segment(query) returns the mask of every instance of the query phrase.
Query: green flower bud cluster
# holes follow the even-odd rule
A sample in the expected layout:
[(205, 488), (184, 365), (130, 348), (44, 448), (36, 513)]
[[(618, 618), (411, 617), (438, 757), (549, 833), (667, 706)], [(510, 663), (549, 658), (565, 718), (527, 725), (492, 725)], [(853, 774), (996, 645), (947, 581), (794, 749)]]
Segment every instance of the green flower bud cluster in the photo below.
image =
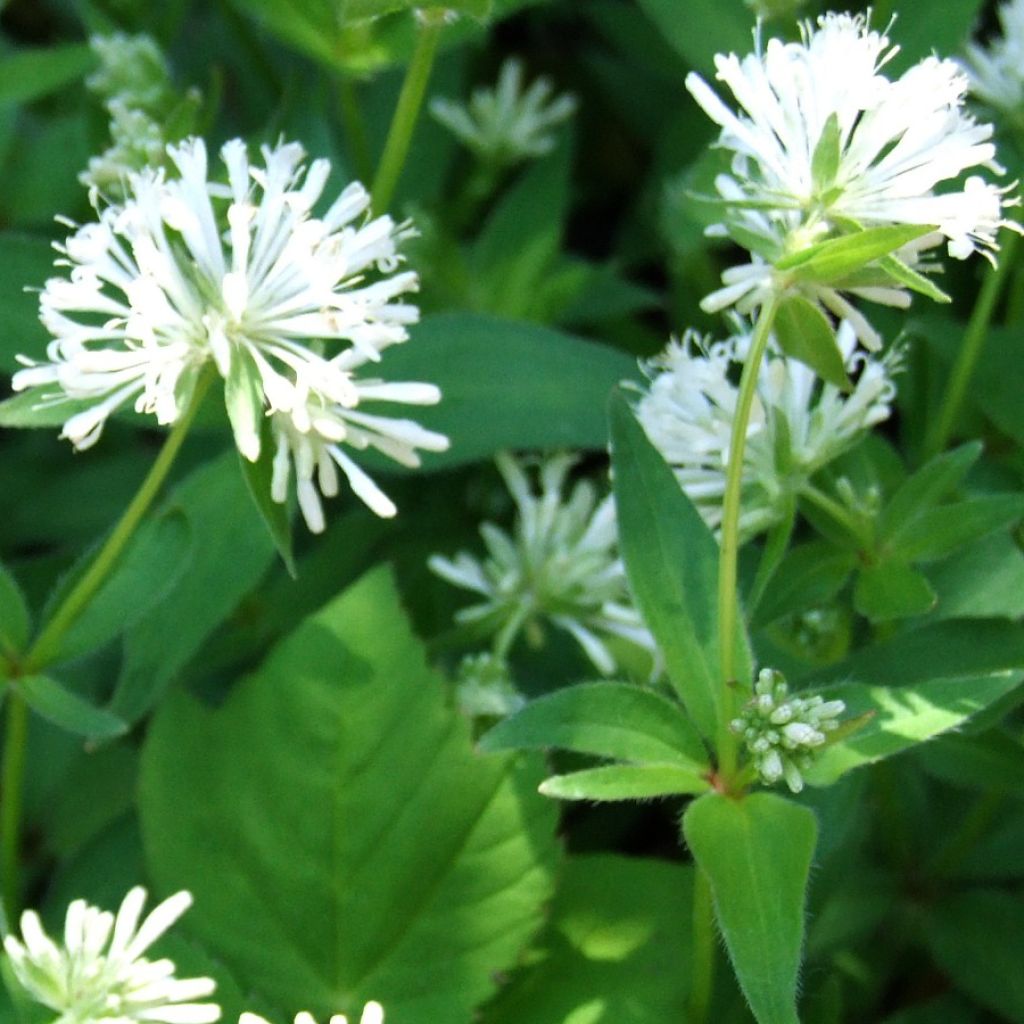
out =
[(459, 665), (456, 677), (456, 699), (461, 712), (472, 718), (504, 718), (519, 710), (526, 702), (515, 686), (506, 660), (500, 656), (490, 652), (465, 655)]
[(762, 781), (770, 786), (783, 779), (793, 793), (800, 792), (804, 786), (803, 773), (810, 765), (819, 749), (825, 745), (828, 733), (837, 728), (839, 716), (845, 711), (845, 703), (839, 700), (826, 701), (820, 696), (802, 697), (789, 695), (789, 689), (782, 674), (772, 669), (764, 669), (759, 674), (752, 697), (739, 716), (730, 723), (732, 731), (741, 736)]

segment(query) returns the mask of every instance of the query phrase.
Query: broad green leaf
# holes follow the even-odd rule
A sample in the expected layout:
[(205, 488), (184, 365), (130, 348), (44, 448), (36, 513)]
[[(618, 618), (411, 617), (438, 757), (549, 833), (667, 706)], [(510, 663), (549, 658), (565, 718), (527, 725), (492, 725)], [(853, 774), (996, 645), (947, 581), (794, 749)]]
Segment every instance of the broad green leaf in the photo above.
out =
[[(609, 390), (624, 379), (638, 379), (636, 361), (620, 351), (533, 324), (474, 314), (443, 314), (425, 318), (414, 330), (411, 343), (389, 349), (384, 358), (389, 379), (430, 381), (441, 387), (443, 398), (439, 405), (416, 410), (416, 419), (426, 427), (449, 435), (451, 446), (446, 453), (424, 455), (425, 468), (457, 466), (485, 458), (503, 449), (552, 448), (559, 447), (601, 449), (607, 445), (607, 427), (603, 411)], [(379, 463), (397, 472), (395, 463)]]
[(755, 610), (753, 623), (755, 627), (769, 624), (784, 616), (805, 610), (830, 601), (842, 588), (856, 564), (856, 555), (850, 551), (837, 550), (825, 541), (811, 541), (792, 548), (785, 557)]
[(965, 545), (999, 529), (1004, 529), (1018, 522), (1024, 514), (1024, 497), (1017, 495), (995, 495), (946, 504), (923, 512), (917, 516), (913, 532), (908, 535), (904, 532), (896, 544), (889, 542), (888, 547), (907, 561), (930, 561), (942, 558), (954, 553)]
[[(49, 334), (39, 321), (39, 293), (28, 289), (40, 289), (55, 272), (53, 265), (56, 255), (48, 239), (39, 236), (9, 231), (0, 232), (0, 315), (4, 327), (0, 334), (0, 371), (12, 372), (20, 367), (15, 356), (22, 354), (40, 360), (44, 360)], [(23, 395), (0, 405), (0, 410), (12, 407), (15, 401), (22, 399), (21, 406), (28, 407)], [(0, 417), (0, 425), (15, 426), (33, 426), (37, 424), (12, 422)], [(64, 417), (49, 425), (59, 425), (68, 417)]]
[(965, 547), (941, 562), (928, 567), (929, 580), (939, 596), (935, 614), (944, 618), (963, 617), (1004, 617), (1016, 619), (1024, 616), (1024, 553), (1008, 533), (997, 533)]
[(15, 579), (0, 562), (0, 653), (11, 655), (22, 653), (28, 642), (31, 626), (30, 614), (23, 595)]
[(1024, 677), (1024, 671), (1009, 671), (980, 676), (936, 679), (912, 685), (888, 687), (858, 683), (847, 683), (825, 690), (826, 699), (842, 699), (846, 705), (846, 718), (854, 719), (864, 715), (871, 716), (862, 727), (840, 741), (824, 749), (804, 776), (814, 785), (828, 785), (847, 771), (892, 756), (966, 722), (970, 717), (1015, 689)]
[[(61, 640), (55, 660), (67, 660), (98, 649), (130, 629), (171, 592), (192, 564), (190, 525), (183, 514), (173, 511), (148, 521), (140, 529), (120, 558), (111, 574)], [(90, 550), (60, 588), (65, 593), (92, 563), (94, 552)]]
[(748, 53), (753, 45), (752, 36), (754, 21), (751, 11), (741, 0), (690, 0), (685, 5), (673, 0), (639, 0), (639, 6), (663, 34), (668, 43), (682, 55), (690, 65), (706, 73), (714, 72), (714, 54), (719, 53)]
[(960, 483), (981, 454), (982, 448), (980, 442), (973, 442), (935, 457), (902, 484), (883, 509), (878, 520), (878, 532), (881, 543), (894, 550), (907, 538), (915, 534), (923, 515)]
[(863, 568), (858, 575), (854, 591), (854, 606), (860, 614), (876, 622), (882, 622), (925, 614), (935, 606), (937, 597), (929, 582), (921, 572), (904, 562), (892, 558)]
[(797, 984), (803, 945), (806, 891), (818, 830), (813, 812), (774, 794), (756, 793), (738, 800), (715, 793), (702, 796), (688, 807), (683, 817), (683, 833), (695, 860), (710, 880), (718, 921), (740, 985), (759, 1024), (799, 1024), (796, 1008)]
[(122, 665), (110, 707), (112, 711), (132, 723), (150, 708), (217, 625), (233, 612), (247, 593), (256, 585), (273, 560), (273, 548), (266, 530), (249, 499), (233, 451), (193, 472), (168, 499), (163, 512), (183, 514), (189, 527), (192, 550), (191, 570), (180, 579), (179, 584), (125, 633)]
[(927, 914), (922, 933), (935, 959), (957, 988), (1006, 1021), (1024, 1023), (1024, 972), (1020, 968), (1024, 955), (1024, 900), (1017, 894), (994, 889), (956, 893), (934, 903)]
[(0, 58), (0, 104), (16, 104), (34, 101), (84, 76), (96, 64), (96, 58), (88, 44), (67, 44), (11, 53)]
[(777, 340), (784, 353), (808, 365), (819, 377), (843, 390), (849, 390), (851, 385), (845, 366), (845, 362), (837, 342), (834, 329), (820, 309), (800, 295), (790, 295), (781, 302), (778, 308), (773, 328)]
[(1008, 732), (1001, 729), (990, 729), (978, 735), (965, 735), (958, 732), (951, 732), (931, 742), (921, 745), (915, 753), (915, 759), (930, 774), (956, 787), (1017, 793), (1024, 792), (1024, 744)]
[(58, 681), (46, 676), (34, 675), (20, 678), (9, 685), (15, 686), (16, 691), (35, 712), (63, 730), (92, 739), (109, 739), (126, 732), (127, 724), (108, 711), (96, 707), (65, 688)]
[(841, 152), (841, 134), (837, 115), (834, 111), (828, 117), (817, 142), (812, 157), (812, 181), (816, 191), (821, 192), (832, 185), (839, 167)]
[(277, 502), (272, 499), (271, 488), (273, 474), (274, 450), (268, 431), (265, 427), (262, 432), (260, 456), (254, 463), (240, 455), (239, 464), (250, 496), (289, 574), (293, 579), (298, 576), (294, 557), (291, 521), (287, 504)]
[(489, 731), (480, 741), (481, 749), (488, 751), (557, 748), (603, 757), (633, 762), (652, 761), (671, 762), (694, 771), (707, 771), (708, 754), (698, 734), (678, 705), (654, 691), (635, 685), (612, 682), (597, 682), (568, 687), (536, 699)]
[[(714, 735), (720, 697), (717, 607), (718, 546), (708, 527), (680, 487), (669, 467), (651, 444), (620, 390), (615, 392), (608, 407), (611, 424), (613, 476), (622, 554), (636, 602), (664, 657), (668, 675), (695, 724), (705, 737)], [(737, 664), (740, 682), (749, 683), (752, 673), (750, 656), (741, 625), (736, 636)]]
[(552, 905), (549, 922), (520, 966), (481, 1016), (482, 1024), (657, 1024), (687, 1020), (686, 1001), (691, 963), (692, 867), (660, 860), (603, 854), (569, 857)]
[(468, 723), (447, 703), (442, 680), (432, 672), (403, 612), (389, 574), (370, 573), (279, 644), (254, 675), (238, 682), (219, 710), (207, 710), (182, 694), (165, 703), (153, 721), (143, 755), (140, 808), (149, 870), (165, 891), (187, 886), (197, 898), (188, 923), (213, 954), (224, 960), (241, 981), (282, 1007), (306, 1006), (319, 1017), (335, 1012), (351, 1013), (372, 997), (384, 1003), (394, 1020), (462, 1024), (495, 988), (495, 973), (509, 968), (541, 919), (557, 854), (555, 805), (536, 795), (540, 766), (534, 761), (473, 754)]
[(834, 283), (933, 230), (931, 226), (894, 225), (867, 229), (819, 243), (778, 261), (777, 270), (789, 270), (799, 280), (821, 283)]
[(704, 773), (674, 764), (645, 763), (637, 765), (612, 765), (549, 777), (538, 788), (545, 796), (567, 800), (614, 801), (629, 800), (643, 800), (655, 798), (708, 792), (710, 785)]

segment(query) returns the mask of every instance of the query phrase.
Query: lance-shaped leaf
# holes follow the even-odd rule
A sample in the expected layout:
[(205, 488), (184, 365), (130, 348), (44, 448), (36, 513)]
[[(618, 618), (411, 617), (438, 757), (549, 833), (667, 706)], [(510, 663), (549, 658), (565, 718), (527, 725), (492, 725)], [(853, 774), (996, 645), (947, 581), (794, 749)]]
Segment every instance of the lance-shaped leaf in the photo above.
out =
[(883, 257), (933, 230), (930, 226), (892, 225), (866, 229), (813, 245), (778, 261), (775, 266), (779, 271), (788, 270), (798, 279), (818, 283), (836, 283), (870, 263)]
[(72, 692), (50, 677), (39, 675), (33, 675), (20, 678), (12, 684), (28, 705), (39, 715), (65, 731), (93, 739), (109, 739), (125, 733), (127, 726), (123, 721), (107, 711), (96, 707)]
[(82, 77), (95, 66), (97, 58), (87, 44), (76, 43), (53, 47), (45, 47), (6, 54), (0, 65), (0, 104), (14, 104), (34, 101)]
[[(717, 608), (718, 545), (705, 522), (682, 490), (667, 464), (650, 442), (621, 392), (615, 391), (609, 405), (614, 486), (623, 559), (636, 602), (663, 655), (669, 677), (695, 724), (706, 737), (714, 734), (720, 696)], [(742, 682), (749, 683), (752, 672), (751, 658), (742, 626), (738, 626), (736, 640), (737, 670)]]
[(294, 557), (291, 521), (287, 504), (274, 501), (271, 492), (275, 452), (269, 429), (265, 420), (261, 433), (260, 455), (255, 461), (250, 461), (240, 455), (239, 464), (250, 496), (290, 576), (297, 579), (297, 570)]
[(808, 300), (798, 295), (787, 296), (779, 305), (774, 325), (774, 333), (779, 344), (785, 354), (806, 364), (822, 379), (845, 391), (851, 388), (843, 356), (836, 339), (835, 332), (825, 315)]
[(739, 984), (759, 1024), (799, 1024), (796, 1007), (797, 983), (803, 943), (807, 883), (818, 829), (813, 812), (776, 795), (760, 792), (738, 800), (712, 792), (691, 803), (683, 817), (683, 833), (699, 868), (705, 872), (711, 884), (717, 917)]
[(899, 753), (934, 736), (961, 725), (972, 716), (1015, 689), (1024, 677), (1022, 671), (1005, 671), (982, 676), (937, 679), (913, 685), (889, 687), (850, 683), (828, 689), (824, 694), (829, 700), (842, 699), (846, 705), (848, 718), (870, 715), (863, 727), (823, 750), (804, 776), (814, 785), (830, 784), (847, 771)]
[(481, 748), (488, 751), (556, 748), (629, 762), (669, 762), (699, 772), (709, 768), (707, 751), (693, 726), (677, 704), (651, 690), (639, 686), (614, 682), (597, 682), (569, 687), (536, 699), (489, 731), (480, 741)]
[(649, 799), (706, 792), (711, 788), (705, 773), (674, 764), (647, 763), (638, 765), (612, 765), (549, 777), (540, 785), (539, 791), (546, 796), (567, 800), (612, 801)]
[(535, 759), (476, 755), (466, 720), (446, 700), (443, 681), (427, 666), (423, 647), (413, 635), (389, 574), (377, 570), (362, 579), (275, 647), (256, 674), (237, 683), (220, 709), (205, 709), (181, 694), (164, 703), (153, 722), (142, 758), (140, 810), (148, 867), (155, 881), (168, 892), (185, 886), (196, 895), (189, 928), (249, 987), (279, 1006), (307, 1006), (318, 1016), (353, 1012), (372, 997), (387, 1006), (389, 1019), (464, 1024), (494, 988), (496, 974), (509, 968), (542, 919), (557, 855), (555, 805), (536, 794), (541, 768)]
[(0, 565), (0, 653), (14, 655), (21, 652), (27, 644), (31, 626), (30, 614), (23, 595), (15, 579), (1, 563)]

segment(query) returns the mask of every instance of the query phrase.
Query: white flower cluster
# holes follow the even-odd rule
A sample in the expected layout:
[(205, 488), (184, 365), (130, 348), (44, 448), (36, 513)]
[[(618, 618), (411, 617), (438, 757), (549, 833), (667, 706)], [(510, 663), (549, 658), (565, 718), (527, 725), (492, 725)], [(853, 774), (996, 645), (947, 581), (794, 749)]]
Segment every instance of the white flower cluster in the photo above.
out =
[(731, 268), (723, 275), (724, 287), (705, 298), (704, 309), (714, 312), (733, 304), (744, 314), (765, 303), (771, 294), (795, 287), (836, 316), (850, 320), (864, 344), (877, 349), (879, 338), (842, 292), (890, 305), (907, 306), (910, 296), (902, 282), (884, 275), (844, 281), (798, 281), (782, 261), (814, 244), (858, 228), (910, 225), (935, 228), (901, 256), (912, 263), (918, 250), (946, 240), (949, 253), (960, 260), (979, 250), (991, 258), (1004, 217), (1005, 191), (976, 174), (955, 185), (960, 175), (977, 166), (999, 174), (990, 125), (978, 123), (963, 107), (969, 81), (956, 61), (928, 57), (893, 80), (881, 72), (897, 50), (885, 33), (870, 28), (867, 16), (827, 13), (814, 24), (803, 23), (800, 43), (772, 39), (742, 59), (734, 54), (716, 56), (717, 77), (734, 95), (740, 112), (732, 111), (697, 73), (689, 74), (686, 87), (721, 130), (717, 145), (732, 153), (731, 173), (720, 175), (715, 183), (726, 215), (709, 233), (729, 236), (752, 253), (751, 262)]
[(971, 93), (993, 108), (1020, 118), (1024, 116), (1024, 0), (1007, 0), (997, 10), (1002, 32), (986, 46), (973, 42), (968, 44), (963, 66), (970, 80)]
[(320, 496), (337, 494), (340, 470), (356, 494), (380, 516), (394, 516), (395, 506), (346, 451), (373, 448), (408, 467), (419, 465), (418, 450), (444, 451), (448, 439), (413, 422), (366, 410), (377, 403), (430, 405), (441, 398), (436, 386), (359, 376), (366, 367), (380, 363), (385, 348), (406, 340), (419, 310), (401, 297), (419, 286), (416, 273), (400, 269), (399, 245), (412, 231), (384, 216), (371, 218), (369, 195), (359, 182), (348, 185), (319, 218), (312, 213), (330, 176), (330, 162), (316, 159), (306, 170), (301, 145), (283, 142), (262, 149), (263, 165), (251, 165), (244, 141), (230, 140), (221, 150), (227, 181), (209, 180), (205, 143), (192, 137), (168, 150), (176, 175), (146, 170), (128, 177), (128, 197), (99, 211), (97, 222), (81, 226), (58, 249), (69, 276), (48, 280), (41, 296), (41, 320), (53, 336), (46, 363), (24, 358), (13, 383), (15, 390), (38, 388), (40, 405), (74, 402), (61, 434), (82, 450), (96, 442), (109, 415), (128, 403), (164, 424), (174, 423), (187, 409), (202, 367), (213, 362), (224, 379), (227, 408), (239, 451), (254, 462), (264, 449), (267, 418), (273, 452), (273, 500), (285, 502), (294, 466), (299, 504), (311, 531), (325, 528)]
[(783, 779), (793, 793), (800, 792), (804, 784), (802, 772), (806, 770), (819, 749), (826, 743), (827, 735), (838, 727), (838, 718), (846, 709), (842, 700), (824, 701), (821, 696), (802, 697), (789, 695), (788, 687), (780, 672), (765, 668), (760, 672), (754, 688), (754, 695), (738, 717), (730, 723), (731, 730), (741, 736), (762, 781), (771, 786)]
[[(896, 392), (892, 377), (898, 365), (895, 356), (872, 357), (857, 349), (853, 328), (844, 320), (836, 336), (854, 387), (848, 395), (832, 384), (820, 380), (809, 367), (771, 347), (761, 365), (743, 460), (743, 497), (740, 524), (741, 534), (748, 537), (775, 524), (784, 512), (787, 503), (810, 477), (850, 447), (872, 427), (888, 418)], [(721, 342), (711, 342), (689, 332), (645, 366), (649, 382), (636, 407), (637, 416), (651, 441), (674, 470), (681, 486), (713, 529), (721, 523), (732, 424), (738, 398), (734, 369), (745, 356), (751, 339), (748, 331)]]
[(505, 452), (497, 457), (497, 466), (515, 502), (518, 514), (511, 534), (488, 522), (480, 528), (488, 554), (483, 560), (463, 550), (453, 560), (437, 555), (430, 557), (429, 568), (449, 582), (479, 594), (484, 600), (459, 611), (457, 620), (464, 623), (481, 623), (496, 635), (495, 652), (503, 657), (524, 629), (528, 639), (540, 643), (542, 619), (571, 634), (597, 669), (606, 676), (616, 670), (616, 661), (604, 638), (620, 636), (654, 655), (656, 645), (632, 603), (622, 562), (619, 556), (615, 508), (611, 495), (599, 501), (594, 486), (586, 479), (575, 484), (567, 500), (564, 492), (574, 456), (557, 454), (539, 465), (540, 494), (536, 494), (523, 464)]
[[(100, 61), (100, 68), (87, 79), (88, 88), (103, 98), (110, 120), (111, 146), (99, 155), (90, 159), (87, 169), (79, 175), (79, 180), (96, 193), (121, 196), (123, 192), (127, 175), (147, 167), (156, 168), (165, 163), (167, 138), (165, 127), (172, 109), (180, 101), (172, 86), (169, 67), (159, 47), (149, 35), (114, 34), (91, 37), (90, 45)], [(197, 94), (189, 93), (188, 102), (197, 103)]]
[(524, 92), (522, 63), (511, 57), (503, 65), (494, 89), (480, 88), (474, 91), (468, 104), (440, 98), (433, 99), (430, 105), (431, 114), (483, 161), (497, 165), (505, 165), (544, 155), (552, 150), (556, 144), (553, 129), (570, 117), (576, 108), (576, 99), (567, 93), (553, 97), (553, 86), (546, 77), (538, 77)]
[[(384, 1014), (383, 1007), (375, 1001), (368, 1002), (362, 1011), (358, 1024), (384, 1024)], [(256, 1014), (246, 1012), (239, 1017), (239, 1024), (270, 1024), (266, 1019)], [(297, 1014), (294, 1019), (294, 1024), (317, 1024), (316, 1019), (309, 1013), (304, 1011)], [(329, 1017), (329, 1024), (348, 1024), (348, 1016), (337, 1014)]]
[(210, 978), (177, 979), (173, 962), (166, 959), (151, 961), (142, 955), (191, 905), (191, 896), (183, 891), (159, 904), (143, 920), (141, 916), (147, 893), (141, 888), (133, 888), (125, 897), (116, 916), (76, 899), (67, 909), (62, 945), (58, 944), (45, 933), (35, 911), (26, 911), (21, 917), (21, 940), (9, 934), (3, 942), (14, 975), (32, 998), (59, 1014), (56, 1024), (129, 1024), (133, 1022), (162, 1022), (166, 1024), (208, 1024), (220, 1018), (219, 1005), (193, 1001), (213, 994), (216, 983)]

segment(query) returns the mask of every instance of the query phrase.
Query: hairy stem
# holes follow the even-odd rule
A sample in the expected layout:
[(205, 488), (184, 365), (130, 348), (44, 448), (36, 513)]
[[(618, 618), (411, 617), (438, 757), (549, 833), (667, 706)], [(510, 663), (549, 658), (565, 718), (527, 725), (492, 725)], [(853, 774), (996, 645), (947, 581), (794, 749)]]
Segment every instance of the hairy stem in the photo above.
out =
[(212, 365), (203, 371), (196, 386), (189, 406), (170, 431), (159, 454), (142, 484), (92, 563), (63, 600), (37, 637), (26, 656), (20, 674), (28, 674), (44, 667), (58, 656), (62, 638), (81, 614), (111, 572), (166, 479), (213, 377)]
[(933, 427), (926, 441), (925, 457), (937, 455), (947, 447), (977, 364), (980, 358), (992, 319), (1014, 263), (1019, 237), (1015, 231), (1005, 231), (998, 264), (988, 269), (966, 329), (962, 344), (942, 398)]
[(737, 767), (737, 739), (728, 727), (733, 716), (735, 683), (735, 663), (738, 607), (737, 576), (742, 480), (745, 448), (760, 366), (767, 347), (780, 296), (774, 295), (761, 309), (742, 371), (736, 409), (732, 424), (724, 497), (718, 582), (718, 634), (720, 675), (722, 688), (717, 749), (720, 775), (727, 781), (732, 779)]
[(443, 22), (440, 18), (433, 17), (422, 22), (414, 51), (402, 87), (372, 189), (372, 206), (374, 214), (381, 214), (390, 204), (407, 156), (434, 62)]

